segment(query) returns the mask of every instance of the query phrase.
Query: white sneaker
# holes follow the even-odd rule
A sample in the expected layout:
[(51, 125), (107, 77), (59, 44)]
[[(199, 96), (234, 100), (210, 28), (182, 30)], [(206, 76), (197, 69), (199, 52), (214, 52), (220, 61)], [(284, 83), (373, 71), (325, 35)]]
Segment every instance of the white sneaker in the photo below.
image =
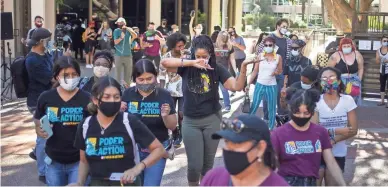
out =
[(92, 68), (90, 64), (88, 64), (87, 63), (86, 68)]

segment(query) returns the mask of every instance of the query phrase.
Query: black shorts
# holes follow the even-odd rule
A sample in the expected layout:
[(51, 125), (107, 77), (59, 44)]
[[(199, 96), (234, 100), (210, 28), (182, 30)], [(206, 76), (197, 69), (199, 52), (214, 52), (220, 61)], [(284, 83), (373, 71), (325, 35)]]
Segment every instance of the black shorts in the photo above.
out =
[(92, 40), (88, 39), (85, 43), (84, 49), (85, 53), (94, 52), (91, 50), (93, 50), (97, 43), (97, 42), (96, 40)]
[[(346, 157), (334, 157), (337, 162), (338, 165), (341, 169), (343, 173), (345, 168)], [(326, 168), (326, 164), (322, 156), (321, 163), (321, 168)]]

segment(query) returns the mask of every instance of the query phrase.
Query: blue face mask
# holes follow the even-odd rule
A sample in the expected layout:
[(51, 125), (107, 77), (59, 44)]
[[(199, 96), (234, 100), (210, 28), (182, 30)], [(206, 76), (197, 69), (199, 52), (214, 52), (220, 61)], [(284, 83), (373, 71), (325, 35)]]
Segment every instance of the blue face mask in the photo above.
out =
[(388, 46), (388, 42), (382, 42), (382, 46)]
[(352, 52), (352, 48), (347, 47), (343, 47), (342, 50), (344, 54), (348, 54)]
[(266, 53), (272, 53), (273, 51), (273, 47), (264, 47), (265, 54)]

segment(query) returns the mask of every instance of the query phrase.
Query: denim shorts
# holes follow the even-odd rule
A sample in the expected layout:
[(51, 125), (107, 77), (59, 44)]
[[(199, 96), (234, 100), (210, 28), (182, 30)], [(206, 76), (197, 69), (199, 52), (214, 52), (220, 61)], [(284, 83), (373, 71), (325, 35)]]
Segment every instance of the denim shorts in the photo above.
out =
[(306, 177), (290, 176), (283, 177), (284, 178), (290, 186), (316, 186), (316, 178), (314, 177)]

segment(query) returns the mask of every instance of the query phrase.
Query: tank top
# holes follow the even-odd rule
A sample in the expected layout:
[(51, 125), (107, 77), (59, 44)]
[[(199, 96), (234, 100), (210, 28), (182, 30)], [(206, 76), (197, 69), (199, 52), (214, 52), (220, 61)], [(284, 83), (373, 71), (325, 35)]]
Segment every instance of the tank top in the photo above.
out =
[(339, 54), (341, 59), (340, 60), (335, 66), (335, 68), (339, 69), (340, 70), (342, 74), (354, 74), (358, 72), (358, 65), (356, 55), (356, 53), (354, 53), (355, 57), (354, 63), (351, 65), (347, 65), (343, 59), (344, 59), (342, 55), (341, 54), (340, 52)]
[(268, 62), (267, 60), (261, 61), (259, 65), (259, 71), (258, 73), (257, 82), (263, 85), (267, 85), (268, 86), (273, 85), (277, 85), (276, 78), (276, 76), (272, 76), (272, 74), (276, 69), (278, 64), (278, 60), (280, 55), (276, 55), (276, 59), (273, 60)]
[(384, 60), (388, 59), (388, 51), (386, 54), (382, 54), (381, 49), (381, 48), (377, 51), (379, 51), (380, 61), (380, 73), (383, 74), (388, 74), (388, 66), (385, 62), (384, 64)]

